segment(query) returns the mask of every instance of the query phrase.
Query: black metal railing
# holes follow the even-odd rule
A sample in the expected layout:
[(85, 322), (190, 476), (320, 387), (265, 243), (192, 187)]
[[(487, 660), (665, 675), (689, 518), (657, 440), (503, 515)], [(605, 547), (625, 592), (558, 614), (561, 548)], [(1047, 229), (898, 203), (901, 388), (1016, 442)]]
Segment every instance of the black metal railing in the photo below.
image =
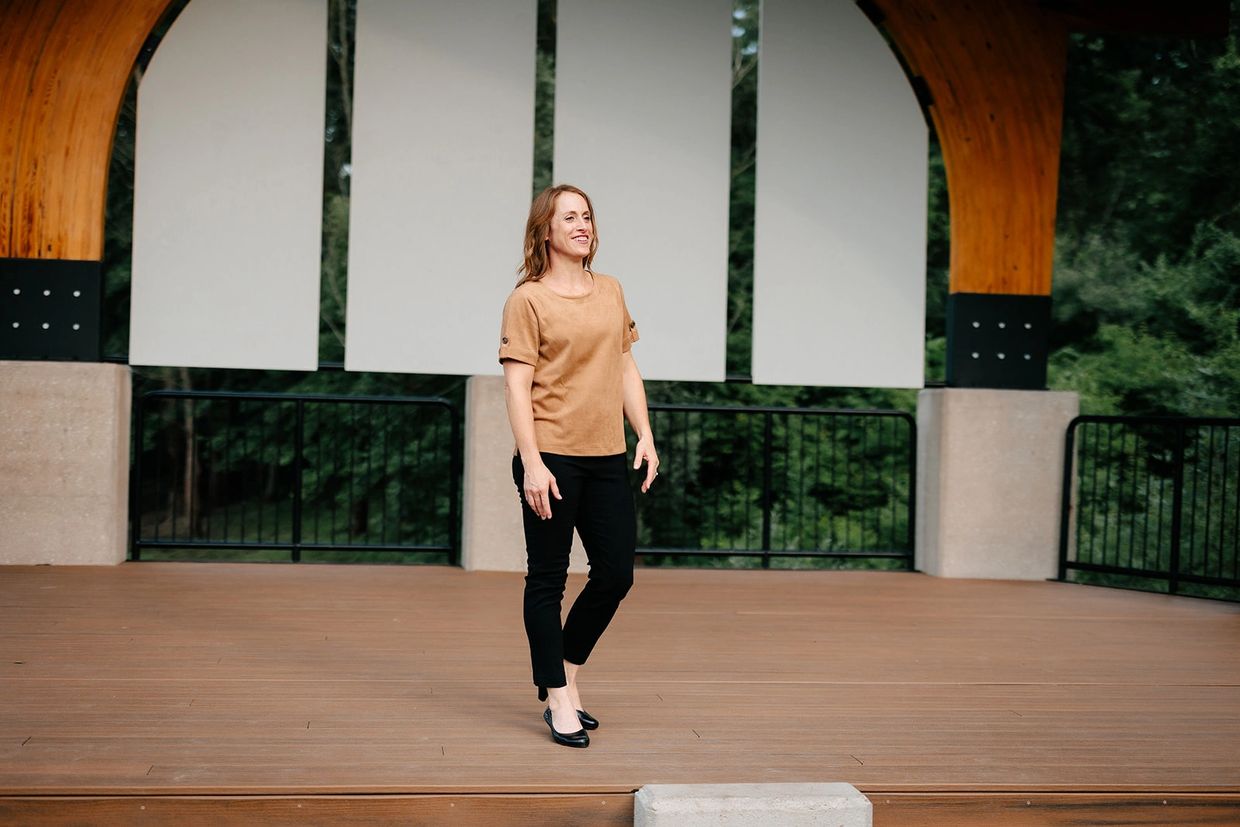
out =
[(131, 484), (131, 559), (283, 559), (363, 560), (386, 559), (458, 563), (461, 436), (459, 411), (445, 398), (425, 397), (155, 390), (137, 397)]
[(1059, 578), (1100, 584), (1240, 600), (1240, 420), (1154, 417), (1082, 416), (1075, 418), (1067, 429), (1061, 527)]
[(662, 465), (656, 495), (638, 494), (638, 549), (648, 563), (659, 562), (662, 555), (759, 558), (766, 568), (773, 558), (821, 558), (835, 560), (887, 560), (890, 567), (912, 569), (913, 557), (916, 427), (914, 418), (905, 412), (761, 407), (720, 407), (685, 405), (650, 405), (650, 413)]

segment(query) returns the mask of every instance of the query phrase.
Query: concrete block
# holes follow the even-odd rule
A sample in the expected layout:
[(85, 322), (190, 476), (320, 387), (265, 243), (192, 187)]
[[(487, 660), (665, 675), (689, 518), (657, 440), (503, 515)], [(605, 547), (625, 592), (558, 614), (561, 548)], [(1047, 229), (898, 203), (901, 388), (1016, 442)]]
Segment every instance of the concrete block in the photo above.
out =
[[(524, 572), (527, 567), (519, 495), (512, 478), (511, 465), (515, 444), (507, 416), (503, 376), (472, 376), (467, 381), (465, 406), (462, 533), (461, 566), (467, 570), (482, 570)], [(569, 571), (579, 573), (586, 571), (586, 557), (579, 538), (575, 536)]]
[(925, 573), (944, 577), (1041, 580), (1056, 577), (1063, 478), (1063, 455), (1067, 425), (1079, 412), (1079, 395), (1069, 392), (945, 388), (923, 390), (918, 397), (918, 437), (916, 566)]
[(127, 559), (131, 384), (128, 365), (43, 361), (0, 361), (0, 564), (117, 564)]
[(759, 783), (755, 784), (655, 784), (643, 786), (635, 795), (634, 827), (765, 827), (770, 824), (791, 827), (869, 827), (872, 823), (872, 804), (855, 787), (846, 783)]

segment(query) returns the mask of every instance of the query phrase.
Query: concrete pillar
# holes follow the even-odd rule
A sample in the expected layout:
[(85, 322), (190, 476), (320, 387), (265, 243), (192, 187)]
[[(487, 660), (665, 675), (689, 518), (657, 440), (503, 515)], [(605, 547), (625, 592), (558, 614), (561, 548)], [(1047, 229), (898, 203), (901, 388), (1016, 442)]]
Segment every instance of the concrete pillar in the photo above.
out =
[(131, 385), (130, 368), (126, 365), (79, 362), (33, 361), (0, 361), (0, 564), (117, 564), (127, 558)]
[(1079, 395), (1067, 392), (943, 388), (922, 390), (918, 399), (918, 438), (916, 564), (922, 572), (943, 577), (1040, 580), (1056, 577), (1063, 474), (1063, 454), (1067, 425), (1079, 413)]
[[(511, 465), (515, 444), (507, 417), (502, 376), (474, 376), (467, 379), (465, 412), (461, 565), (467, 570), (526, 571), (526, 559), (519, 496), (512, 477)], [(579, 538), (575, 537), (570, 563), (570, 572), (586, 571), (585, 555)]]
[(777, 824), (786, 827), (809, 827), (816, 824), (825, 827), (870, 827), (872, 820), (872, 803), (854, 787), (846, 783), (758, 783), (754, 784), (656, 784), (644, 786), (637, 791), (634, 802), (634, 827), (764, 827)]

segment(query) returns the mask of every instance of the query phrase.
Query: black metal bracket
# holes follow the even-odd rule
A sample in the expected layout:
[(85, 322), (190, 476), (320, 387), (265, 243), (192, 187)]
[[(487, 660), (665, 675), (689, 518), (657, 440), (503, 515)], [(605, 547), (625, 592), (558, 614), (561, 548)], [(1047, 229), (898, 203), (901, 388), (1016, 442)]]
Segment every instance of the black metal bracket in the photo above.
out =
[(1049, 296), (964, 293), (949, 294), (947, 305), (947, 349), (946, 386), (1006, 389), (1046, 389), (1049, 329), (1051, 322), (1051, 300)]
[(101, 337), (102, 266), (100, 261), (0, 258), (0, 359), (27, 360), (100, 361)]

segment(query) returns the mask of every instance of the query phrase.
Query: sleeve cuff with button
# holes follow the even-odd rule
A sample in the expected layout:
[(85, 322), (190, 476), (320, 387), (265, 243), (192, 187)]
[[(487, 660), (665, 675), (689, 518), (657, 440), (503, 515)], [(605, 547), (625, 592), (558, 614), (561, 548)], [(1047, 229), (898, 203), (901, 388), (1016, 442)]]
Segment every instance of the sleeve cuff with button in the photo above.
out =
[(505, 305), (502, 318), (500, 344), (498, 351), (498, 358), (501, 364), (507, 359), (519, 361), (533, 366), (537, 365), (539, 334), (539, 324), (537, 314), (528, 297), (515, 290)]

